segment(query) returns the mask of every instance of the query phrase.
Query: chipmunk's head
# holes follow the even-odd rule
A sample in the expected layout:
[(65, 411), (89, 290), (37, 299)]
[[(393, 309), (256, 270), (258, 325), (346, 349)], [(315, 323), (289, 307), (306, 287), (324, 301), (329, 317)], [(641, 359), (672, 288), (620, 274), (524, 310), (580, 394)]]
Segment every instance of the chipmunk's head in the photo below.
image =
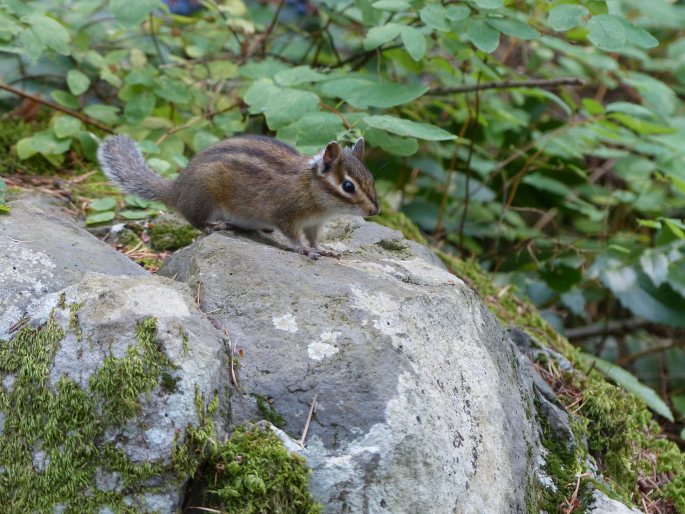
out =
[(360, 137), (352, 148), (341, 148), (337, 142), (330, 142), (322, 152), (311, 160), (313, 172), (317, 175), (324, 190), (338, 211), (365, 216), (372, 216), (379, 213), (379, 209), (373, 176), (363, 163), (364, 139)]

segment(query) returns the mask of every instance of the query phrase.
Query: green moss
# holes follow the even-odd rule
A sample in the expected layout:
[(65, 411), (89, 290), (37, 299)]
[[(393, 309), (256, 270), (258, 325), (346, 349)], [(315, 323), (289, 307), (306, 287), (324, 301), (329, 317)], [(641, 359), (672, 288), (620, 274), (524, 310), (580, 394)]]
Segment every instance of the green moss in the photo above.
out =
[(536, 401), (536, 409), (538, 413), (538, 417), (542, 430), (542, 444), (546, 450), (544, 472), (554, 483), (555, 488), (541, 488), (540, 500), (538, 506), (540, 511), (553, 512), (559, 512), (561, 504), (567, 499), (571, 497), (577, 480), (576, 475), (583, 472), (583, 455), (575, 448), (569, 445), (563, 437), (554, 432), (539, 404)]
[(89, 385), (92, 391), (97, 392), (103, 398), (102, 415), (107, 421), (112, 423), (135, 416), (140, 411), (139, 397), (144, 393), (148, 395), (159, 383), (162, 372), (173, 366), (166, 356), (158, 347), (156, 341), (156, 319), (148, 318), (139, 324), (136, 330), (136, 336), (137, 344), (129, 346), (125, 357), (121, 358), (110, 356), (105, 357), (102, 367), (95, 372), (89, 379)]
[(78, 318), (78, 312), (83, 305), (83, 303), (73, 303), (69, 305), (70, 316), (69, 323), (69, 328), (73, 331), (79, 341), (81, 341), (82, 337), (82, 330)]
[(255, 397), (258, 409), (263, 418), (281, 429), (285, 424), (285, 418), (278, 413), (269, 399), (262, 395), (254, 394), (251, 396)]
[[(65, 333), (52, 316), (46, 324), (38, 328), (24, 327), (9, 341), (0, 340), (0, 384), (9, 376), (13, 378), (10, 388), (0, 387), (0, 410), (4, 419), (0, 441), (0, 503), (3, 507), (3, 514), (36, 513), (53, 513), (56, 506), (63, 505), (65, 513), (97, 512), (105, 506), (117, 513), (141, 513), (140, 508), (126, 505), (122, 498), (148, 487), (145, 482), (154, 477), (184, 477), (182, 470), (172, 463), (156, 462), (133, 463), (113, 442), (105, 442), (105, 434), (108, 427), (124, 425), (137, 414), (139, 397), (159, 384), (163, 370), (171, 364), (156, 344), (156, 322), (151, 318), (144, 320), (136, 330), (136, 341), (123, 359), (108, 358), (108, 364), (96, 372), (91, 379), (92, 390), (86, 390), (67, 376), (60, 377), (51, 385), (50, 371), (55, 353), (59, 348)], [(123, 483), (124, 490), (99, 491), (95, 485), (98, 473), (116, 473)], [(79, 307), (69, 306), (70, 313), (77, 311)]]
[(269, 430), (263, 430), (257, 427), (238, 427), (228, 441), (213, 448), (207, 471), (208, 482), (205, 491), (204, 507), (217, 508), (236, 514), (280, 513), (285, 514), (316, 514), (322, 512), (322, 506), (317, 504), (308, 492), (309, 470), (303, 458), (294, 453), (288, 452), (276, 434)]
[(172, 251), (186, 246), (193, 242), (201, 233), (188, 224), (168, 221), (159, 221), (151, 224), (148, 233), (150, 237), (150, 246), (157, 251)]
[(36, 121), (32, 122), (28, 122), (18, 119), (4, 119), (0, 125), (0, 167), (3, 173), (11, 174), (19, 170), (32, 175), (48, 173), (54, 173), (54, 167), (48, 163), (48, 161), (38, 155), (25, 160), (20, 160), (15, 150), (15, 146), (18, 141), (24, 138), (32, 136), (37, 132), (44, 130), (48, 127), (49, 121), (48, 117), (45, 113)]

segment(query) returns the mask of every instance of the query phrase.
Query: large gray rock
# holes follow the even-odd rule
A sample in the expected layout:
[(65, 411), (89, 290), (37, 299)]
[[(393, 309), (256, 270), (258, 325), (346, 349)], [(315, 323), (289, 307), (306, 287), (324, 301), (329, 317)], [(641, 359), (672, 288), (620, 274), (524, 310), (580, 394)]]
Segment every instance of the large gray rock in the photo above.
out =
[(539, 449), (530, 371), (509, 338), (473, 292), (461, 280), (446, 271), (426, 249), (402, 239), (400, 233), (360, 220), (336, 226), (330, 248), (343, 253), (343, 260), (324, 259), (314, 262), (273, 244), (257, 243), (231, 233), (215, 233), (174, 254), (159, 273), (185, 282), (198, 292), (203, 310), (243, 353), (238, 373), (244, 395), (232, 398), (233, 423), (262, 418), (253, 395), (267, 399), (283, 420), (282, 428), (297, 440), (306, 423), (309, 406), (316, 394), (316, 409), (303, 452), (314, 469), (311, 484), (315, 496), (325, 504), (325, 512), (460, 513), (490, 512), (499, 513), (525, 512), (535, 486)]
[(7, 338), (9, 334), (7, 329), (20, 321), (33, 301), (78, 281), (84, 272), (91, 271), (112, 275), (129, 275), (142, 276), (148, 273), (141, 267), (82, 229), (67, 220), (36, 207), (34, 200), (26, 199), (11, 203), (12, 210), (10, 214), (0, 216), (0, 339)]
[[(81, 229), (25, 203), (14, 202), (12, 214), (0, 218), (0, 432), (0, 512), (123, 512), (177, 512), (183, 499), (185, 483), (193, 469), (194, 453), (187, 437), (188, 429), (214, 422), (218, 438), (226, 434), (219, 414), (225, 414), (229, 372), (223, 337), (198, 310), (192, 292), (183, 284), (147, 274), (143, 269)], [(208, 412), (208, 403), (217, 398), (219, 409)]]

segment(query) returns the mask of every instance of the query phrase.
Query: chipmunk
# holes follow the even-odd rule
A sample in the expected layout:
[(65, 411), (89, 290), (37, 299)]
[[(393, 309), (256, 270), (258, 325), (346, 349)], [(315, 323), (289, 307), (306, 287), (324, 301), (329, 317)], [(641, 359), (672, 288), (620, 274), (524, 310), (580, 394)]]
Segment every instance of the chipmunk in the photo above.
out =
[[(376, 215), (379, 211), (373, 176), (362, 162), (365, 139), (359, 138), (352, 148), (341, 148), (336, 141), (331, 142), (317, 155), (311, 158), (302, 155), (290, 146), (267, 136), (245, 135), (233, 137), (213, 145), (197, 154), (175, 180), (165, 179), (154, 173), (146, 164), (138, 145), (127, 136), (118, 135), (106, 139), (98, 148), (98, 159), (105, 175), (125, 191), (150, 199), (159, 200), (182, 215), (196, 228), (213, 230), (232, 227), (250, 230), (279, 230), (289, 239), (293, 250), (315, 260), (322, 256), (341, 258), (338, 254), (320, 248), (317, 243), (320, 228), (330, 218), (339, 214)], [(302, 232), (306, 237), (310, 247), (301, 246)]]

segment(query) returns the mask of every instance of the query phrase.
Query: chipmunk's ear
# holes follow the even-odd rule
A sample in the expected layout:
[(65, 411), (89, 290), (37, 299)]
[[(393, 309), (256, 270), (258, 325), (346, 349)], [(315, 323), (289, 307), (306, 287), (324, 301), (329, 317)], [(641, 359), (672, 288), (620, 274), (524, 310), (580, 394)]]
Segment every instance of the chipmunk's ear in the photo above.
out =
[(363, 156), (365, 147), (365, 142), (363, 137), (360, 137), (356, 142), (352, 150), (353, 155), (359, 160), (363, 160)]
[(337, 142), (331, 141), (326, 147), (323, 153), (322, 158), (325, 170), (330, 169), (331, 164), (339, 157), (340, 153), (340, 148)]

